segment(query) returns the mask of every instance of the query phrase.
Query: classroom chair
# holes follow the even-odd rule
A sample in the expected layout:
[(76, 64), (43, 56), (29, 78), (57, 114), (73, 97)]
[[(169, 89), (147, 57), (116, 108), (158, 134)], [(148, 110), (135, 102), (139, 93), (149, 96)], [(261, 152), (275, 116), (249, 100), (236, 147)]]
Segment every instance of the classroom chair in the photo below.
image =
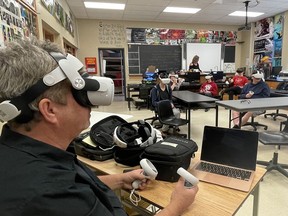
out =
[(173, 135), (178, 135), (186, 137), (188, 135), (181, 134), (177, 134), (177, 128), (180, 126), (185, 125), (189, 123), (189, 120), (184, 119), (180, 118), (179, 119), (174, 116), (173, 110), (171, 104), (172, 103), (168, 100), (163, 100), (158, 102), (158, 108), (157, 106), (159, 120), (161, 124), (163, 124), (168, 125), (173, 127)]
[(161, 128), (162, 126), (162, 124), (160, 124), (154, 125), (156, 121), (159, 121), (158, 112), (152, 104), (151, 94), (151, 90), (150, 92), (150, 96), (149, 94), (147, 103), (148, 109), (150, 109), (154, 114), (154, 116), (143, 119), (146, 121), (149, 120), (152, 122), (150, 124), (157, 129)]
[(276, 147), (275, 148), (272, 159), (268, 162), (269, 161), (257, 161), (257, 165), (258, 164), (266, 166), (267, 172), (271, 171), (272, 170), (276, 170), (283, 174), (284, 176), (288, 177), (288, 171), (284, 169), (288, 169), (288, 164), (282, 164), (278, 163), (278, 146), (284, 145), (288, 146), (288, 121), (287, 119), (284, 129), (281, 131), (268, 131), (260, 132), (259, 135), (259, 141), (265, 145), (273, 145)]
[(255, 132), (256, 130), (257, 132), (257, 127), (263, 127), (264, 130), (267, 130), (268, 128), (268, 126), (260, 123), (256, 121), (255, 120), (256, 117), (265, 113), (267, 112), (265, 111), (261, 111), (257, 112), (257, 114), (253, 114), (251, 118), (250, 122), (248, 122), (240, 127), (251, 126), (252, 126)]

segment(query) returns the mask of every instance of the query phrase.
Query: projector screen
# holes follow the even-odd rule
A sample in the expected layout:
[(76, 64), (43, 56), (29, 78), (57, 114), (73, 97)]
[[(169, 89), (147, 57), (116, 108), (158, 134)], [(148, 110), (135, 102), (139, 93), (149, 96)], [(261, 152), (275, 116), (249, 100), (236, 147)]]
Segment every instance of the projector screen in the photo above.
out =
[(221, 57), (224, 56), (224, 52), (222, 56), (222, 46), (223, 45), (216, 43), (187, 43), (186, 56), (186, 68), (188, 71), (189, 67), (190, 62), (191, 63), (194, 56), (197, 55), (199, 56), (199, 65), (202, 72), (219, 71), (223, 70), (223, 65), (224, 59)]

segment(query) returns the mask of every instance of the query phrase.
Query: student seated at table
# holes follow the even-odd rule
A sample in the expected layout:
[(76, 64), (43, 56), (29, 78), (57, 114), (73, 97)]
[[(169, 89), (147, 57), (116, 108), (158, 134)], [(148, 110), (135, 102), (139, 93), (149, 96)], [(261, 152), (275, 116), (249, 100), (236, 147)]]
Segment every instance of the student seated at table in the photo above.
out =
[[(180, 110), (174, 106), (174, 104), (172, 100), (172, 90), (170, 84), (169, 86), (170, 79), (163, 76), (163, 74), (159, 74), (157, 80), (157, 85), (154, 86), (151, 91), (151, 99), (152, 105), (155, 109), (157, 113), (157, 105), (159, 101), (163, 100), (167, 100), (171, 101), (171, 105), (173, 109), (173, 112), (176, 118), (180, 118)], [(161, 131), (161, 132), (163, 136), (167, 136), (169, 133), (169, 125), (163, 125)]]
[[(245, 85), (242, 90), (240, 96), (239, 94), (239, 99), (243, 99), (241, 100), (246, 103), (252, 102), (248, 100), (250, 99), (263, 98), (271, 96), (270, 95), (270, 89), (268, 85), (263, 81), (263, 73), (262, 73), (258, 71), (254, 71), (251, 77), (252, 81)], [(245, 124), (253, 114), (256, 114), (260, 112), (258, 111), (254, 112), (246, 112), (242, 114), (241, 119), (241, 126)], [(232, 111), (233, 118), (234, 128), (239, 128), (239, 115), (240, 113), (236, 111)]]
[(222, 89), (219, 93), (219, 95), (222, 99), (225, 93), (228, 93), (229, 97), (229, 100), (233, 100), (233, 96), (235, 95), (239, 95), (241, 93), (242, 89), (248, 82), (248, 78), (245, 76), (244, 75), (244, 69), (242, 68), (238, 68), (236, 71), (236, 73), (231, 80), (231, 77), (228, 82), (229, 82), (229, 87), (227, 88)]
[(212, 80), (213, 76), (211, 75), (206, 75), (205, 77), (206, 81), (201, 85), (199, 92), (201, 94), (212, 97), (217, 97), (218, 95), (218, 87), (216, 83)]
[(172, 91), (177, 90), (179, 90), (181, 85), (184, 80), (183, 78), (179, 78), (177, 74), (176, 75), (174, 71), (171, 71), (169, 74), (170, 82), (169, 84), (172, 90)]
[[(96, 80), (85, 77), (80, 79), (82, 63), (76, 58), (71, 55), (66, 55), (57, 45), (50, 42), (41, 42), (34, 39), (7, 43), (5, 48), (0, 48), (0, 75), (1, 79), (0, 86), (0, 108), (1, 112), (0, 119), (7, 122), (3, 127), (0, 139), (0, 215), (5, 216), (19, 215), (24, 216), (38, 215), (47, 216), (81, 216), (85, 215), (94, 216), (98, 215), (113, 216), (127, 216), (122, 203), (112, 190), (119, 189), (131, 190), (133, 181), (140, 180), (140, 190), (144, 189), (149, 182), (145, 177), (142, 169), (136, 169), (130, 172), (112, 175), (105, 175), (97, 177), (91, 170), (78, 160), (76, 155), (66, 150), (72, 140), (88, 127), (92, 105), (96, 103), (94, 99), (87, 97), (88, 91), (96, 94), (95, 84)], [(185, 188), (184, 179), (180, 178), (173, 192), (169, 203), (158, 215), (181, 215), (193, 202), (198, 190), (197, 186), (190, 189)], [(81, 83), (86, 85), (80, 91)], [(86, 78), (87, 82), (78, 82)]]

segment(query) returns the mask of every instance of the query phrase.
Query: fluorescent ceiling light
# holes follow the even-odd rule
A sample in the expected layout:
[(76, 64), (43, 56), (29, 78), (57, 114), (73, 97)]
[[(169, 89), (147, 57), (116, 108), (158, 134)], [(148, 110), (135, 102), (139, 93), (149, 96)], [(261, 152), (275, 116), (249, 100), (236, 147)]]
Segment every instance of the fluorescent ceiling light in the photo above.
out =
[[(245, 17), (246, 15), (246, 11), (236, 11), (228, 15), (231, 16), (240, 16)], [(247, 16), (250, 17), (257, 17), (264, 14), (265, 13), (255, 12), (247, 12)]]
[(86, 8), (101, 9), (107, 9), (120, 10), (124, 10), (125, 6), (125, 4), (110, 3), (96, 2), (84, 2), (84, 4)]
[(179, 13), (187, 13), (194, 14), (201, 10), (200, 8), (192, 8), (176, 7), (166, 7), (163, 12)]

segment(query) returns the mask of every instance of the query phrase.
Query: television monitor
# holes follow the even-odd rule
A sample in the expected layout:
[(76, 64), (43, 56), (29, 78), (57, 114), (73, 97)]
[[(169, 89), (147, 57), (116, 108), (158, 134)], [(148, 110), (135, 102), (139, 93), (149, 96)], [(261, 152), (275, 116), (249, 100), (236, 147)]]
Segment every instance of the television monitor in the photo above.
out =
[(213, 71), (212, 74), (214, 81), (217, 82), (218, 80), (218, 82), (223, 80), (224, 74), (224, 72), (222, 71)]
[(200, 72), (188, 72), (186, 76), (186, 77), (185, 81), (191, 83), (196, 82), (200, 82)]
[(143, 78), (147, 81), (152, 81), (156, 79), (156, 74), (153, 72), (145, 72), (144, 77)]

